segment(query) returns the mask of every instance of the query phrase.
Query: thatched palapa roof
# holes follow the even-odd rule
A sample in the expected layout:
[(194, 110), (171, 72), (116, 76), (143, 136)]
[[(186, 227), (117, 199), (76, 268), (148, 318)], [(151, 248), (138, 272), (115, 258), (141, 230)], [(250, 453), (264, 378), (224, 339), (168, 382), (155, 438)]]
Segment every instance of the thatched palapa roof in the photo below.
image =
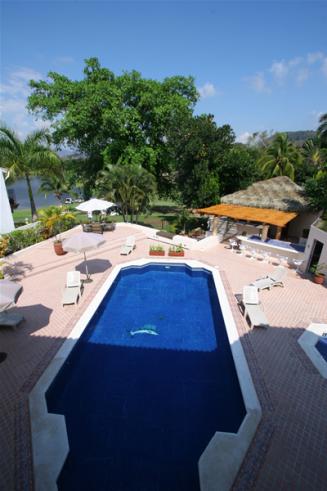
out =
[(256, 182), (244, 190), (239, 191), (225, 196), (221, 198), (221, 203), (249, 207), (271, 209), (298, 213), (308, 209), (309, 205), (304, 195), (303, 189), (285, 176), (282, 176)]

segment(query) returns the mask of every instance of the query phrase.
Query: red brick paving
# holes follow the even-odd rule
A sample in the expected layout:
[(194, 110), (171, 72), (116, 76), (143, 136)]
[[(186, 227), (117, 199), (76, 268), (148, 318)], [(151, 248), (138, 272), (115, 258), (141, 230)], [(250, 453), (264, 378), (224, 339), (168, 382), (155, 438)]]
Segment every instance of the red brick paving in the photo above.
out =
[[(297, 339), (312, 321), (327, 323), (327, 291), (325, 287), (313, 284), (309, 279), (299, 278), (292, 269), (288, 273), (284, 289), (277, 287), (259, 294), (271, 327), (266, 330), (255, 329), (250, 331), (239, 311), (234, 296), (246, 284), (272, 269), (271, 265), (249, 260), (231, 252), (222, 244), (204, 252), (186, 251), (186, 257), (201, 260), (222, 269), (222, 276), (263, 412), (263, 418), (234, 484), (233, 490), (327, 490), (327, 383), (314, 368), (298, 344)], [(103, 247), (88, 254), (90, 269), (93, 273), (93, 283), (87, 285), (79, 306), (62, 307), (60, 303), (66, 272), (81, 264), (83, 256), (71, 254), (59, 257), (54, 255), (51, 241), (44, 242), (10, 259), (8, 268), (22, 284), (24, 289), (17, 306), (27, 320), (17, 329), (0, 328), (0, 351), (8, 353), (7, 359), (0, 365), (0, 490), (33, 490), (33, 480), (28, 403), (28, 394), (51, 359), (112, 269), (113, 264), (131, 260), (131, 256), (119, 256), (119, 248), (125, 237), (133, 233), (137, 239), (137, 246), (132, 258), (147, 257), (150, 241), (141, 233), (126, 227), (104, 234), (107, 241)]]

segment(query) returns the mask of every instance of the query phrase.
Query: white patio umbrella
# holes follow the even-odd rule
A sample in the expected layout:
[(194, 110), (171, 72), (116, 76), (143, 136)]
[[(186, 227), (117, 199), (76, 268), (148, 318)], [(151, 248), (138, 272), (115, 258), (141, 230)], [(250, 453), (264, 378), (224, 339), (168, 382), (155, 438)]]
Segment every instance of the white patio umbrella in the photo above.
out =
[(80, 204), (75, 208), (78, 210), (86, 212), (101, 211), (105, 210), (115, 205), (116, 204), (105, 200), (93, 198)]
[(4, 234), (13, 231), (15, 227), (10, 206), (7, 190), (5, 185), (4, 174), (7, 172), (6, 169), (0, 168), (0, 234)]
[(23, 289), (21, 285), (9, 280), (4, 279), (0, 281), (0, 312), (7, 310), (12, 304), (16, 303)]
[(82, 232), (75, 235), (63, 241), (63, 249), (68, 252), (84, 253), (84, 257), (86, 274), (86, 282), (92, 281), (88, 272), (86, 256), (85, 252), (99, 247), (105, 243), (103, 236), (93, 233), (88, 233)]

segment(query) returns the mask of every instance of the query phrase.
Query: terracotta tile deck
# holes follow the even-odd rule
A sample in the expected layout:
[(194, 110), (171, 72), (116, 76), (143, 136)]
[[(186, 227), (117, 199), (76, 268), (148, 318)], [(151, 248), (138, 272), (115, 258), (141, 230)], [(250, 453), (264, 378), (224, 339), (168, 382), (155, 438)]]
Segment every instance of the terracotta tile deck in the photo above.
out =
[[(290, 269), (284, 287), (261, 292), (260, 297), (271, 327), (267, 330), (255, 329), (251, 332), (239, 312), (233, 295), (242, 291), (243, 285), (272, 270), (273, 266), (250, 260), (232, 252), (220, 244), (205, 252), (187, 251), (186, 257), (201, 260), (220, 269), (263, 411), (263, 418), (234, 485), (234, 490), (327, 490), (327, 383), (316, 370), (297, 343), (297, 339), (312, 321), (327, 323), (327, 289), (297, 275)], [(27, 320), (16, 329), (0, 328), (0, 350), (8, 355), (0, 367), (0, 490), (33, 490), (33, 479), (28, 404), (28, 394), (84, 310), (107, 277), (115, 264), (130, 260), (131, 256), (119, 256), (119, 249), (127, 235), (136, 235), (137, 245), (132, 258), (148, 257), (149, 240), (144, 234), (127, 227), (121, 228), (105, 233), (106, 245), (88, 254), (89, 268), (93, 275), (93, 283), (87, 284), (79, 306), (62, 307), (60, 303), (66, 272), (75, 268), (83, 268), (83, 255), (68, 254), (60, 257), (54, 254), (51, 241), (44, 242), (11, 258), (7, 265), (13, 276), (21, 282), (24, 288), (17, 307)]]

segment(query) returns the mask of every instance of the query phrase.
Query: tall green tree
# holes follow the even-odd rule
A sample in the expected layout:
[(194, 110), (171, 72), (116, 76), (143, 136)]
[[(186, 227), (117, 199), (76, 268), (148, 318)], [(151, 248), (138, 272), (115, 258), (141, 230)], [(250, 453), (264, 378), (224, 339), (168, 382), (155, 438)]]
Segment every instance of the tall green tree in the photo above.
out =
[(156, 190), (155, 177), (139, 164), (134, 164), (129, 162), (115, 165), (107, 163), (104, 169), (99, 172), (96, 186), (97, 192), (100, 196), (113, 200), (120, 205), (122, 212), (124, 221), (126, 221), (129, 213), (131, 222), (136, 221), (139, 214), (146, 211)]
[(327, 148), (327, 112), (320, 117), (319, 122), (320, 124), (317, 131), (319, 137), (320, 137), (322, 145), (325, 148)]
[(235, 137), (231, 127), (227, 125), (221, 127), (217, 127), (212, 115), (203, 115), (195, 117), (185, 118), (172, 133), (169, 137), (169, 141), (172, 151), (172, 160), (176, 162), (175, 177), (175, 181), (183, 204), (189, 207), (199, 207), (209, 205), (215, 203), (219, 200), (220, 192), (220, 183), (219, 179), (220, 167), (226, 155), (232, 147)]
[(144, 78), (136, 71), (126, 72), (119, 76), (101, 66), (97, 58), (85, 59), (84, 77), (81, 81), (71, 80), (66, 76), (53, 72), (48, 73), (48, 81), (31, 81), (32, 94), (29, 98), (28, 106), (31, 111), (52, 122), (54, 143), (68, 145), (77, 150), (86, 158), (79, 163), (84, 167), (84, 179), (91, 188), (97, 172), (103, 168), (105, 157), (108, 164), (115, 165), (123, 158), (132, 153), (142, 161), (142, 166), (156, 177), (161, 193), (168, 192), (166, 178), (171, 170), (166, 136), (175, 120), (182, 115), (192, 114), (198, 95), (192, 77), (175, 76), (159, 81)]
[(219, 174), (220, 190), (221, 197), (245, 188), (261, 178), (261, 173), (257, 163), (257, 158), (260, 151), (255, 147), (235, 144), (224, 156), (219, 167), (218, 176)]
[(27, 136), (23, 142), (17, 134), (6, 126), (0, 128), (0, 161), (2, 166), (8, 169), (8, 174), (11, 179), (23, 177), (26, 181), (32, 216), (34, 221), (37, 217), (37, 211), (31, 184), (31, 177), (37, 175), (56, 173), (60, 160), (56, 154), (49, 146), (50, 140), (48, 134), (42, 130), (36, 131)]
[(295, 177), (295, 170), (301, 161), (301, 155), (299, 149), (289, 141), (287, 134), (283, 133), (277, 133), (272, 142), (267, 148), (264, 153), (260, 158), (258, 163), (267, 178), (279, 176), (286, 176), (293, 180)]

